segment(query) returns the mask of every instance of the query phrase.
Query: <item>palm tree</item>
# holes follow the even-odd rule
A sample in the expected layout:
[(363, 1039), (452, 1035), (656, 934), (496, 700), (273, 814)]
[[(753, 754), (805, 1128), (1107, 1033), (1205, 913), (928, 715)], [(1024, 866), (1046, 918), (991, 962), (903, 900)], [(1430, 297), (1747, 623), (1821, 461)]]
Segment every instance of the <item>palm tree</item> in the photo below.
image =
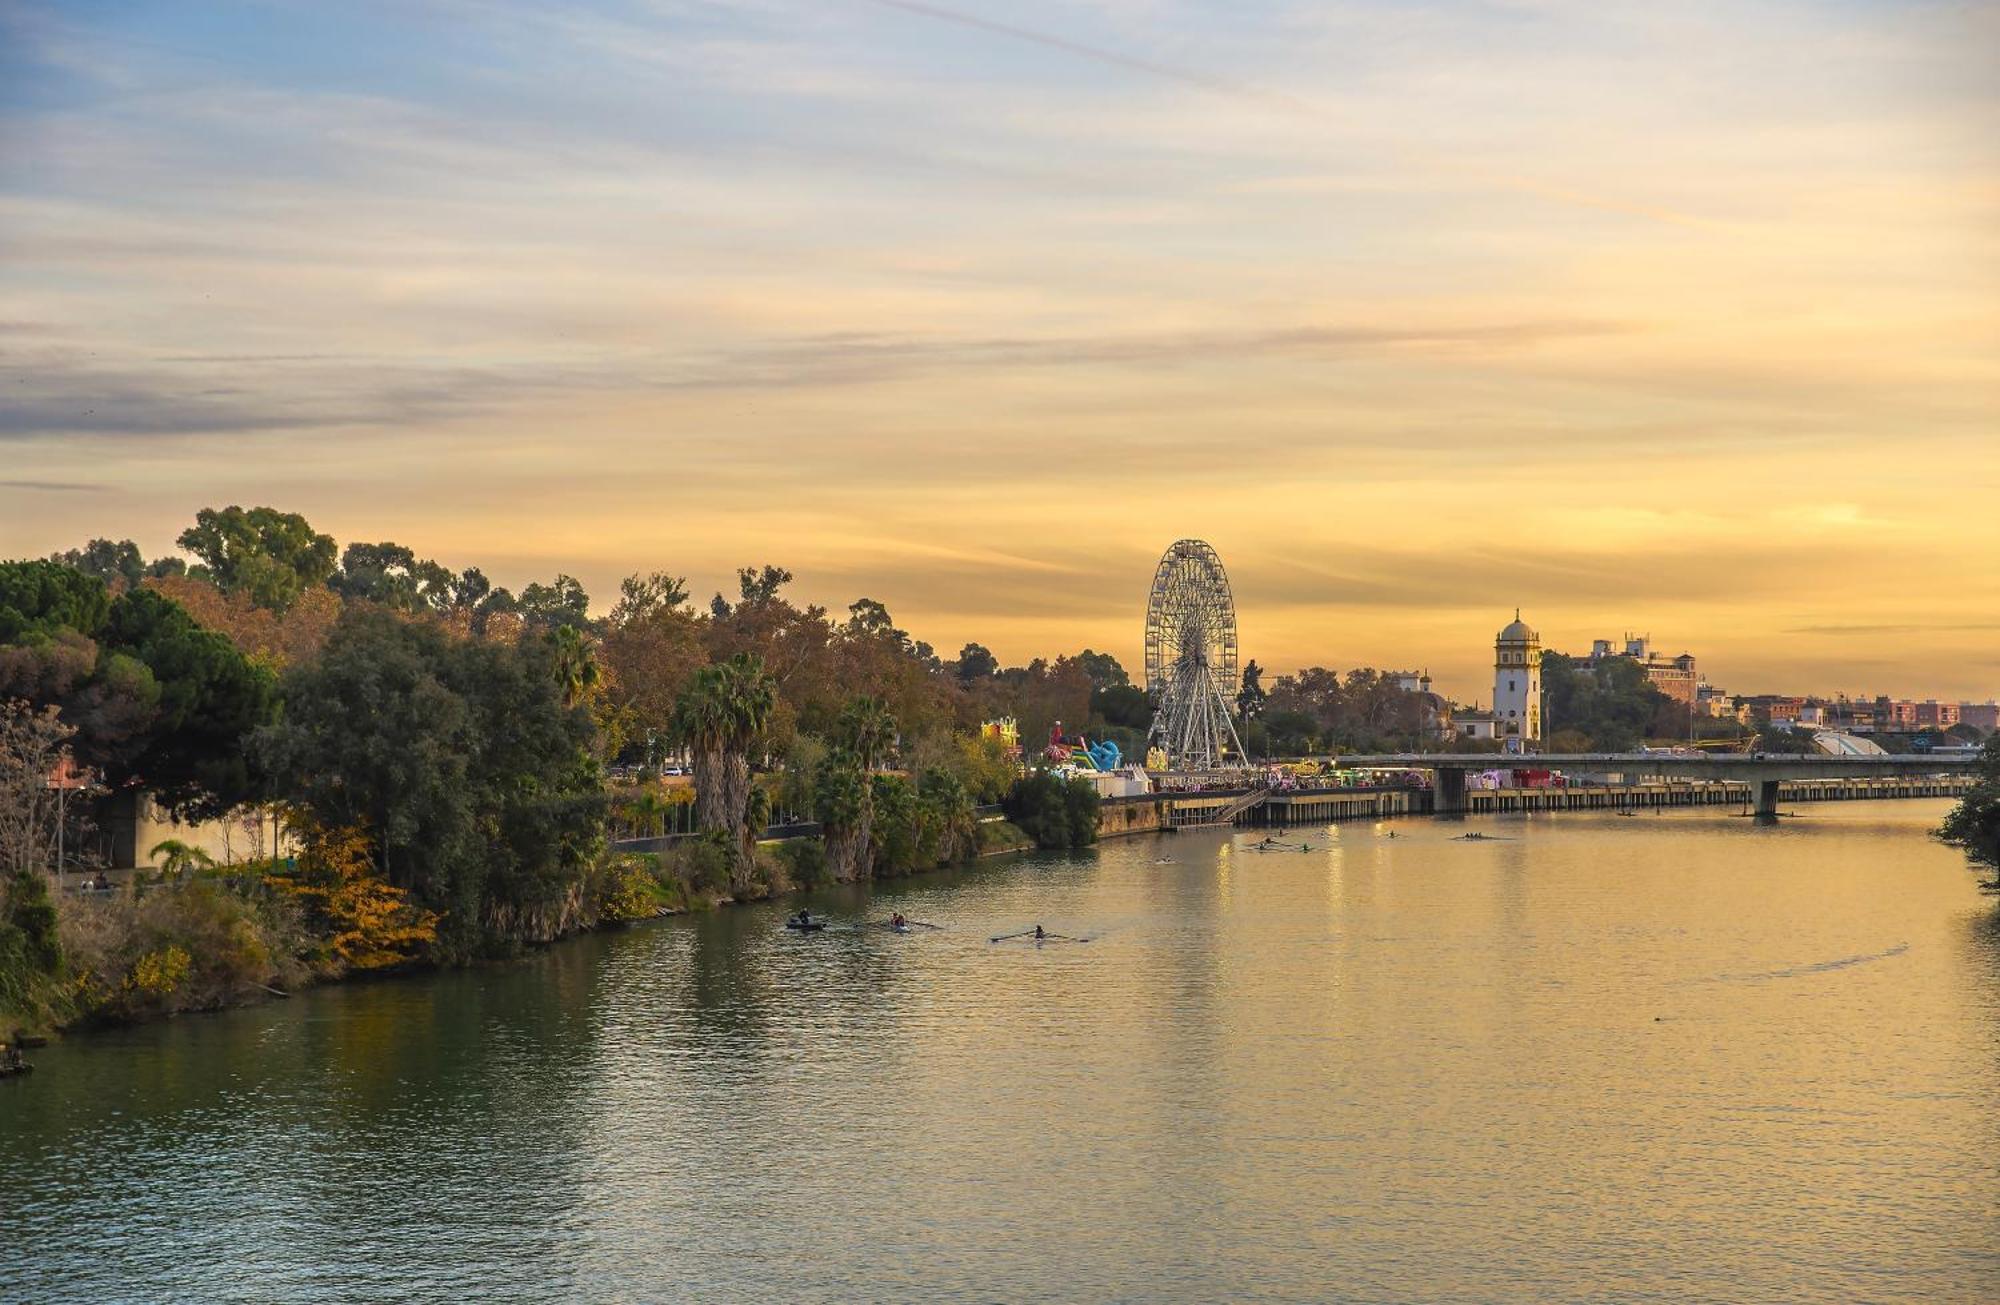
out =
[(625, 814), (635, 836), (657, 838), (664, 834), (668, 806), (656, 792), (649, 789), (626, 806)]
[(770, 824), (772, 815), (772, 801), (770, 791), (766, 786), (753, 783), (749, 790), (742, 832), (742, 855), (746, 862), (754, 859), (755, 844)]
[(149, 852), (149, 859), (155, 861), (162, 876), (178, 879), (190, 872), (214, 867), (214, 860), (205, 850), (177, 839), (167, 839), (155, 845)]
[[(675, 706), (674, 730), (693, 752), (698, 822), (702, 829), (724, 833), (740, 854), (750, 792), (748, 751), (777, 705), (777, 685), (756, 655), (739, 653), (724, 661), (697, 670)], [(748, 870), (747, 857), (740, 859), (739, 872)]]
[(832, 805), (837, 814), (832, 823), (824, 813), (828, 804), (822, 800), (822, 822), (825, 829), (829, 865), (837, 879), (847, 881), (870, 870), (873, 854), (874, 794), (869, 774), (884, 760), (898, 733), (897, 722), (880, 699), (858, 694), (844, 707), (832, 731), (839, 747), (827, 760), (832, 764), (824, 771), (841, 790)]
[(556, 678), (562, 690), (565, 707), (575, 708), (601, 682), (601, 672), (592, 650), (576, 627), (564, 625), (554, 630), (549, 637), (553, 653)]
[(849, 701), (835, 724), (835, 739), (856, 758), (864, 770), (873, 770), (884, 760), (898, 733), (897, 722), (880, 699), (859, 694)]
[(821, 825), (828, 869), (837, 882), (851, 882), (870, 867), (869, 824), (872, 818), (872, 796), (868, 774), (853, 753), (837, 747), (820, 760), (814, 786), (816, 813)]

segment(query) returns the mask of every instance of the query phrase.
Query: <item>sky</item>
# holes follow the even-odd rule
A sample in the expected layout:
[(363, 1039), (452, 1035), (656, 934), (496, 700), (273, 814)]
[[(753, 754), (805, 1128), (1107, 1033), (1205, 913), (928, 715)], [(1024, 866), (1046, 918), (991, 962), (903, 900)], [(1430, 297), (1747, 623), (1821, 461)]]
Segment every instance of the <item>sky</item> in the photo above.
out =
[(1490, 697), (1492, 634), (1519, 609), (1555, 648), (1642, 631), (1734, 692), (1862, 692), (1986, 700), (2000, 686), (2000, 4), (1573, 0), (1423, 3), (1142, 0), (760, 0), (549, 5), (501, 0), (103, 4), (0, 0), (0, 556), (38, 555), (107, 535), (162, 554), (202, 506), (269, 503), (345, 541), (390, 539), (512, 585), (571, 572), (606, 606), (622, 574), (663, 568), (711, 592), (747, 562), (789, 566), (796, 596), (839, 608), (865, 594), (947, 654), (975, 639), (1011, 662), (1094, 646), (1137, 666), (1152, 568), (1174, 539), (1207, 539), (1230, 569), (1244, 653), (1267, 667), (1425, 667), (1461, 702)]

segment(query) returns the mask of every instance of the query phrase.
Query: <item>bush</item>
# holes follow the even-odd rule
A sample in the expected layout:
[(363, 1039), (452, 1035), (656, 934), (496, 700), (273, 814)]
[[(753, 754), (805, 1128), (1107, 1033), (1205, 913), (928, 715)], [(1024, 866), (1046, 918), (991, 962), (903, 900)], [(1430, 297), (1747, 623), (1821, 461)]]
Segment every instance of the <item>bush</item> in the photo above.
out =
[(713, 833), (697, 839), (683, 840), (663, 857), (663, 865), (687, 890), (691, 898), (704, 896), (712, 900), (727, 896), (731, 887), (734, 856), (725, 834)]
[(1009, 820), (981, 822), (977, 827), (978, 854), (982, 855), (1021, 850), (1034, 846), (1034, 840)]
[(1044, 770), (1017, 781), (1006, 802), (1008, 816), (1037, 846), (1046, 849), (1077, 848), (1095, 843), (1101, 800), (1093, 783), (1081, 778), (1064, 779)]
[(317, 947), (303, 927), (294, 901), (281, 895), (244, 897), (205, 880), (180, 887), (64, 905), (61, 922), (63, 945), (69, 957), (76, 1014), (124, 1020), (146, 1014), (214, 1009), (248, 999), (270, 985), (297, 985), (315, 974), (305, 957)]
[(1982, 752), (1978, 783), (1949, 814), (1938, 833), (1945, 842), (1963, 849), (1974, 864), (2000, 872), (2000, 733), (1988, 740)]
[(777, 846), (776, 853), (791, 884), (798, 888), (814, 888), (827, 880), (828, 872), (825, 844), (821, 838), (813, 837), (786, 840)]
[(655, 858), (629, 855), (611, 858), (594, 878), (596, 917), (606, 922), (625, 922), (658, 916), (666, 905)]

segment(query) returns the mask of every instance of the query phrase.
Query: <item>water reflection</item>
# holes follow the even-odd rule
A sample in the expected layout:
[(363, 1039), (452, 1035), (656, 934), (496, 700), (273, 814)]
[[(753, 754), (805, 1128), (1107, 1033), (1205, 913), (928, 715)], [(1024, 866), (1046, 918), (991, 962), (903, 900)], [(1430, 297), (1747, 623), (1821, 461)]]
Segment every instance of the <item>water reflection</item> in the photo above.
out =
[[(40, 1053), (37, 1075), (0, 1086), (0, 1300), (657, 1299), (1983, 1299), (2000, 1278), (2000, 1178), (1990, 1160), (2000, 1108), (2000, 915), (1953, 854), (1922, 837), (1940, 805), (1827, 806), (1767, 829), (1705, 811), (1629, 820), (1590, 814), (1296, 830), (1312, 852), (1247, 853), (1248, 836), (1194, 832), (819, 896), (836, 928), (807, 938), (782, 930), (779, 903), (579, 940), (514, 965), (315, 993), (262, 1008), (79, 1039)], [(989, 935), (1035, 923), (1097, 939), (1086, 945), (988, 944)], [(850, 926), (897, 911), (949, 927), (907, 936)], [(1466, 827), (1507, 837), (1455, 843)]]

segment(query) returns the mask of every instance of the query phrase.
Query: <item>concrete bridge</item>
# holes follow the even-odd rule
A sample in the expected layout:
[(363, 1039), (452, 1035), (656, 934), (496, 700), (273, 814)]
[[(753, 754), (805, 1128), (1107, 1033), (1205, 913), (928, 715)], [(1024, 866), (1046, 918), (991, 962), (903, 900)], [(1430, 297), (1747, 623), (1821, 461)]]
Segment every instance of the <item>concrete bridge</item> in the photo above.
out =
[(1645, 778), (1687, 778), (1734, 781), (1749, 786), (1759, 816), (1776, 816), (1781, 782), (1812, 779), (1957, 774), (1977, 772), (1979, 756), (1943, 757), (1921, 754), (1861, 756), (1661, 753), (1509, 754), (1389, 754), (1339, 757), (1338, 764), (1347, 769), (1372, 767), (1426, 769), (1436, 773), (1433, 810), (1441, 814), (1465, 811), (1468, 774), (1476, 772), (1530, 768), (1622, 776), (1627, 781)]

